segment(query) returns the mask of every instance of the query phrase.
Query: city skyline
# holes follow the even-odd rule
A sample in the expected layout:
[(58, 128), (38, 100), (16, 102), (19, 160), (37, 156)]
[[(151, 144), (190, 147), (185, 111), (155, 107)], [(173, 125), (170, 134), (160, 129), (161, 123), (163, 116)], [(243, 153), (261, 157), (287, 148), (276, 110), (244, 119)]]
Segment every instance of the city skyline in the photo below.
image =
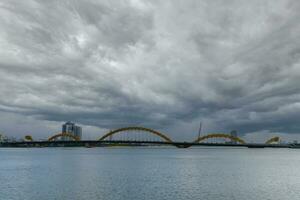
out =
[(96, 138), (111, 129), (129, 126), (144, 126), (165, 132), (176, 138), (185, 140), (196, 136), (199, 126), (199, 121), (204, 121), (203, 132), (229, 132), (234, 129), (246, 137), (263, 141), (275, 135), (293, 140), (300, 138), (300, 103), (300, 90), (299, 86), (300, 70), (299, 52), (300, 40), (300, 26), (298, 22), (300, 5), (298, 1), (286, 0), (276, 1), (219, 1), (215, 2), (203, 1), (192, 1), (172, 3), (168, 1), (157, 2), (132, 1), (119, 2), (87, 1), (42, 2), (32, 1), (27, 2), (1, 1), (0, 6), (0, 43), (2, 47), (0, 51), (0, 93), (5, 97), (0, 99), (0, 131), (10, 136), (21, 137), (26, 134), (30, 134), (37, 138), (44, 138), (60, 130), (60, 125), (64, 122), (70, 120), (80, 124), (90, 134), (84, 137)]

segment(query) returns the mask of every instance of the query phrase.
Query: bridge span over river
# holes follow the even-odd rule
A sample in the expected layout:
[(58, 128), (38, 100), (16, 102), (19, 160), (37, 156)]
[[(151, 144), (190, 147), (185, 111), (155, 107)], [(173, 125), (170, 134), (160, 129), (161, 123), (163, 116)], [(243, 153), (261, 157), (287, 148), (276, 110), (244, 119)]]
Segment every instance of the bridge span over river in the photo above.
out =
[[(45, 141), (36, 141), (29, 135), (25, 136), (24, 141), (20, 142), (0, 143), (0, 147), (62, 147), (60, 146), (69, 147), (75, 147), (80, 146), (89, 147), (112, 146), (154, 146), (163, 145), (172, 146), (180, 148), (186, 148), (194, 146), (224, 146), (258, 148), (270, 147), (275, 148), (285, 148), (291, 146), (286, 144), (279, 144), (280, 138), (278, 137), (273, 137), (268, 140), (264, 143), (258, 144), (248, 143), (241, 138), (230, 135), (232, 134), (222, 133), (213, 133), (207, 134), (197, 137), (194, 141), (188, 142), (175, 141), (165, 134), (155, 130), (143, 127), (135, 127), (126, 127), (112, 130), (107, 133), (103, 135), (97, 140), (81, 140), (75, 136), (69, 133), (58, 133), (51, 136)], [(212, 139), (224, 139), (224, 141), (220, 143), (209, 141)], [(69, 138), (69, 140), (64, 142), (61, 138)], [(148, 138), (140, 137), (140, 135), (146, 135)], [(154, 139), (152, 138), (149, 139), (149, 136), (154, 137)], [(133, 138), (129, 136), (136, 136)]]

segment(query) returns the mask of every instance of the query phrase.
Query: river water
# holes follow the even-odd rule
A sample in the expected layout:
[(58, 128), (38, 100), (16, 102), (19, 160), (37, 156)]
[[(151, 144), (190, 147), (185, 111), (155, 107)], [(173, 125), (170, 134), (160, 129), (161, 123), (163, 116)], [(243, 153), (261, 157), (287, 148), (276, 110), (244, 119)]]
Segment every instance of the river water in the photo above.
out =
[(38, 148), (26, 149), (4, 148), (0, 149), (0, 200), (79, 200), (83, 199), (94, 200), (141, 200), (146, 199), (161, 200), (181, 200), (192, 199), (215, 200), (234, 200), (283, 199), (296, 200), (300, 199), (300, 149), (258, 149), (236, 148), (193, 148), (187, 149), (165, 148), (140, 148)]

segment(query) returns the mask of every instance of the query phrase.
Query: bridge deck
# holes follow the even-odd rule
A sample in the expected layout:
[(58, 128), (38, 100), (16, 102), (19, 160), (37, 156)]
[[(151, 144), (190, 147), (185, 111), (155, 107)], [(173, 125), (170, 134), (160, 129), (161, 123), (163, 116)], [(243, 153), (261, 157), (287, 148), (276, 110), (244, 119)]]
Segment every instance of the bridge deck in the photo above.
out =
[(184, 148), (195, 146), (213, 146), (234, 147), (238, 147), (259, 148), (288, 148), (292, 146), (288, 144), (252, 144), (254, 143), (248, 144), (240, 144), (218, 143), (204, 143), (182, 142), (175, 142), (153, 141), (123, 141), (117, 140), (111, 141), (103, 140), (105, 141), (85, 140), (80, 141), (30, 141), (18, 142), (0, 143), (0, 147), (26, 147), (24, 148), (31, 147), (91, 147), (116, 146), (120, 145), (125, 146), (155, 146), (159, 145), (174, 146)]

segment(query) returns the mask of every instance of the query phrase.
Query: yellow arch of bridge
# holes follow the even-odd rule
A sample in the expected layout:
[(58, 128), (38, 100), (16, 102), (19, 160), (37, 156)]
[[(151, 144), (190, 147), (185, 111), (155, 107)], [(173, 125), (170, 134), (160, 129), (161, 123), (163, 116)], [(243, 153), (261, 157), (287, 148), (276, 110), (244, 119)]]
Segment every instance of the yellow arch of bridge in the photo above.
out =
[(196, 143), (197, 143), (207, 139), (214, 138), (227, 138), (233, 140), (231, 141), (235, 141), (238, 142), (242, 144), (246, 144), (247, 143), (243, 140), (237, 137), (231, 136), (230, 134), (218, 133), (212, 133), (214, 134), (209, 134), (198, 138), (193, 142)]
[(110, 136), (115, 134), (118, 133), (124, 132), (127, 131), (142, 131), (158, 136), (167, 142), (173, 142), (169, 137), (164, 134), (159, 132), (152, 129), (147, 128), (143, 127), (127, 127), (123, 128), (120, 128), (109, 132), (102, 136), (99, 140), (100, 141), (104, 140)]
[(80, 139), (77, 137), (71, 134), (67, 133), (60, 133), (56, 134), (48, 138), (48, 141), (52, 141), (56, 139), (56, 138), (63, 137), (68, 137), (75, 140), (75, 141), (79, 141)]
[(32, 143), (33, 139), (31, 135), (27, 135), (24, 137), (25, 141), (31, 141)]
[(273, 137), (266, 141), (265, 144), (270, 144), (274, 142), (279, 142), (280, 138), (276, 136), (277, 137)]

